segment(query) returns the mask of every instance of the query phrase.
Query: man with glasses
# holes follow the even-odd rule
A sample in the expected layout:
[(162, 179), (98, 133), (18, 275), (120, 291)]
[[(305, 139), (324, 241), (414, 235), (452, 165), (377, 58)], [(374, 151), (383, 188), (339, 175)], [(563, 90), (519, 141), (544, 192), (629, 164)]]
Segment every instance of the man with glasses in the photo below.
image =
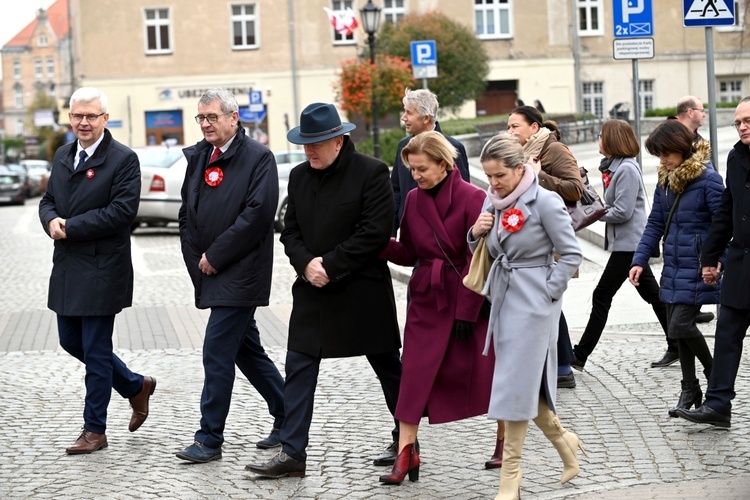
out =
[(750, 210), (750, 110), (750, 97), (744, 97), (736, 107), (734, 124), (740, 138), (728, 155), (726, 181), (720, 208), (714, 216), (707, 239), (703, 244), (701, 255), (702, 275), (706, 284), (715, 284), (723, 270), (721, 297), (721, 310), (716, 327), (713, 365), (703, 405), (693, 410), (683, 409), (675, 410), (678, 416), (692, 422), (727, 428), (731, 426), (731, 402), (735, 396), (735, 382), (741, 358), (743, 343), (750, 321), (750, 225), (746, 220)]
[(197, 120), (205, 139), (183, 150), (188, 162), (179, 215), (180, 238), (184, 260), (195, 289), (195, 305), (201, 309), (211, 308), (204, 338), (203, 350), (204, 382), (200, 405), (202, 418), (192, 444), (176, 454), (177, 458), (196, 463), (204, 463), (221, 458), (225, 423), (230, 407), (236, 365), (264, 399), (274, 420), (273, 429), (268, 437), (255, 445), (261, 448), (280, 447), (279, 430), (284, 419), (283, 378), (264, 350), (254, 316), (257, 307), (269, 305), (273, 259), (274, 231), (273, 224), (278, 198), (278, 178), (275, 158), (268, 148), (249, 138), (239, 120), (238, 104), (233, 94), (224, 88), (205, 91), (199, 101)]
[(702, 102), (698, 97), (688, 95), (679, 100), (677, 106), (677, 115), (676, 119), (686, 127), (687, 127), (694, 136), (693, 142), (696, 143), (703, 140), (702, 136), (698, 133), (698, 129), (702, 126), (706, 116), (706, 111)]
[(54, 241), (53, 267), (49, 286), (48, 307), (57, 313), (57, 325), (61, 347), (84, 364), (86, 369), (85, 384), (86, 388), (83, 430), (74, 444), (66, 449), (67, 454), (86, 454), (108, 447), (106, 435), (107, 411), (112, 389), (129, 400), (133, 410), (129, 425), (130, 432), (137, 430), (147, 418), (149, 411), (149, 399), (156, 386), (156, 378), (133, 373), (113, 351), (112, 337), (116, 313), (132, 305), (133, 285), (133, 271), (131, 257), (130, 228), (135, 219), (139, 205), (141, 181), (138, 157), (133, 151), (113, 139), (107, 128), (107, 96), (95, 88), (85, 87), (77, 90), (71, 95), (69, 119), (77, 140), (58, 149), (54, 157), (52, 171), (45, 194), (40, 201), (39, 214), (43, 228)]

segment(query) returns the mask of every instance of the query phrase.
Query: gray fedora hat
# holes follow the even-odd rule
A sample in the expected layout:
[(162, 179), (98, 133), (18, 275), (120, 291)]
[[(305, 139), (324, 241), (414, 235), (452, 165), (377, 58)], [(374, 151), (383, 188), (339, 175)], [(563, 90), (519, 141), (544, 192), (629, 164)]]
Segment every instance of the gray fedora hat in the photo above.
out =
[(294, 144), (310, 144), (320, 142), (348, 133), (356, 128), (354, 124), (346, 122), (342, 122), (336, 109), (333, 104), (319, 103), (312, 103), (303, 110), (300, 117), (300, 126), (294, 128), (289, 131), (287, 135), (288, 141)]

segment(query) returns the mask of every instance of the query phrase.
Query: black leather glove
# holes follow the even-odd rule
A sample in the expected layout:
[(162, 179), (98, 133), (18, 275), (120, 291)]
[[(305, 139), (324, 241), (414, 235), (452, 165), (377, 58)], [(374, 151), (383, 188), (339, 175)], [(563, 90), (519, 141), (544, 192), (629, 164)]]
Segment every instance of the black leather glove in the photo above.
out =
[(490, 317), (491, 309), (491, 302), (487, 299), (485, 298), (480, 309), (479, 316), (480, 318), (487, 319)]
[(453, 335), (455, 339), (462, 340), (468, 340), (472, 336), (473, 332), (473, 323), (471, 322), (460, 320), (456, 320), (454, 324), (453, 331)]

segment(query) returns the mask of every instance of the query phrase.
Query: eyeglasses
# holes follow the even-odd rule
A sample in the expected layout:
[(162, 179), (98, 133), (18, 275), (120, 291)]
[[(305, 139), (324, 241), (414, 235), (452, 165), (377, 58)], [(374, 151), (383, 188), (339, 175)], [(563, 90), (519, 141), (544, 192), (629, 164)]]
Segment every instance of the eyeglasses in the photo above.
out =
[(743, 120), (733, 122), (733, 125), (738, 131), (742, 125), (744, 125), (749, 128), (750, 128), (750, 117), (742, 119)]
[(708, 113), (707, 112), (705, 108), (689, 108), (692, 110), (702, 112), (704, 114)]
[(224, 116), (232, 114), (232, 112), (227, 112), (229, 113), (224, 113), (220, 115), (213, 114), (205, 115), (197, 115), (194, 117), (196, 122), (201, 125), (204, 120), (206, 120), (212, 124), (217, 122), (220, 116)]
[(70, 120), (73, 122), (81, 122), (84, 118), (90, 123), (95, 122), (98, 118), (102, 116), (107, 113), (101, 113), (99, 114), (69, 114)]

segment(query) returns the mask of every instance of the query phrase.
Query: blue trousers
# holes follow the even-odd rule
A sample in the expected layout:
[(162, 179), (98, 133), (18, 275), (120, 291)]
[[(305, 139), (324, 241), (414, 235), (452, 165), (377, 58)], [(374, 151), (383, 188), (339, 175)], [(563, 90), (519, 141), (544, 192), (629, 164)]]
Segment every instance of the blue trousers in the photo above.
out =
[[(313, 414), (314, 396), (317, 383), (321, 358), (288, 350), (286, 361), (286, 377), (284, 392), (287, 416), (280, 434), (284, 452), (296, 460), (305, 461), (307, 456), (305, 450), (309, 441), (309, 431)], [(397, 402), (401, 375), (401, 362), (398, 349), (392, 352), (366, 355), (368, 360), (379, 380), (390, 412), (394, 415)], [(392, 432), (393, 441), (398, 442), (398, 421), (394, 419), (395, 427)]]
[(91, 432), (102, 434), (106, 432), (107, 410), (113, 388), (124, 398), (133, 397), (139, 393), (143, 384), (143, 376), (130, 371), (124, 362), (113, 353), (112, 339), (115, 316), (65, 316), (57, 315), (57, 321), (60, 344), (63, 349), (84, 364), (86, 368), (85, 382), (86, 390), (84, 413), (84, 427)]
[(747, 330), (750, 326), (750, 309), (736, 309), (722, 304), (717, 322), (715, 335), (714, 358), (704, 404), (723, 415), (731, 415), (731, 402), (735, 396), (735, 382), (739, 367), (743, 348), (743, 343)]
[(195, 434), (195, 440), (213, 448), (220, 447), (224, 441), (223, 433), (230, 406), (235, 374), (235, 364), (267, 403), (270, 414), (274, 417), (274, 428), (280, 428), (284, 420), (283, 379), (280, 373), (260, 343), (260, 336), (254, 316), (256, 307), (213, 307), (211, 311), (206, 330), (203, 348), (204, 384), (201, 399), (201, 415), (200, 428)]

